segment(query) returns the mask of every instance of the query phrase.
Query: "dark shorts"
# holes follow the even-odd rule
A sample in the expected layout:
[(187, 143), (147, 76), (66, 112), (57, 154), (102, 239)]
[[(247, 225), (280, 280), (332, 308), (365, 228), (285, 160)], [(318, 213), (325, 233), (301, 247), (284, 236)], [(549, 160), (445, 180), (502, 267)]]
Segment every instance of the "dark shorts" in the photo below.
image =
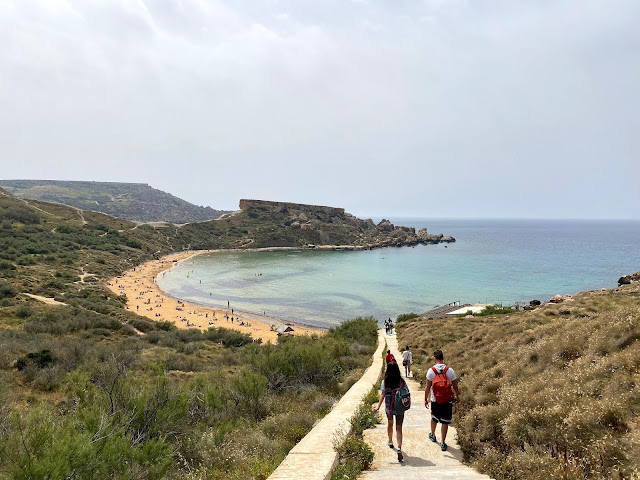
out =
[(395, 417), (395, 421), (397, 426), (402, 426), (403, 424), (404, 418), (404, 414), (401, 415), (391, 414), (389, 412), (385, 412), (387, 416), (387, 419), (391, 421), (393, 418), (394, 417)]
[(452, 416), (453, 404), (449, 402), (447, 403), (443, 403), (431, 402), (431, 418), (435, 421), (444, 424), (452, 424)]

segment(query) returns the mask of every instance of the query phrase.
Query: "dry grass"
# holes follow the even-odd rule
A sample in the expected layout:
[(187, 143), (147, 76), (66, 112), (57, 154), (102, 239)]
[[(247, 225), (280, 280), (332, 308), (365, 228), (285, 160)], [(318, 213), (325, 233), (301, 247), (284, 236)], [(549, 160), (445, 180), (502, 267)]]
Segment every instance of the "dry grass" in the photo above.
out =
[(441, 320), (416, 319), (398, 326), (400, 343), (414, 345), (416, 363), (415, 374), (423, 376), (434, 348), (442, 348), (448, 361), (459, 375), (463, 402), (457, 417), (459, 440), (467, 460), (483, 471), (499, 479), (527, 479), (550, 478), (576, 479), (636, 478), (640, 469), (640, 421), (640, 286), (636, 284), (610, 291), (583, 292), (572, 302), (545, 306), (534, 311), (482, 318)]

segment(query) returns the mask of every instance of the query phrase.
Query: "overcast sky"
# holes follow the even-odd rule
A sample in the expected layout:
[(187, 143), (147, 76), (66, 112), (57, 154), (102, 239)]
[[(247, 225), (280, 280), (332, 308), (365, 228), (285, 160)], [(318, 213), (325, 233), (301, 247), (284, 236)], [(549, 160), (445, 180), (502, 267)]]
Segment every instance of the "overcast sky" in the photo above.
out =
[(199, 0), (0, 0), (0, 179), (22, 178), (144, 182), (198, 204), (233, 210), (241, 197), (341, 206), (358, 215), (443, 217), (640, 218), (640, 1), (636, 0), (352, 0), (213, 1)]

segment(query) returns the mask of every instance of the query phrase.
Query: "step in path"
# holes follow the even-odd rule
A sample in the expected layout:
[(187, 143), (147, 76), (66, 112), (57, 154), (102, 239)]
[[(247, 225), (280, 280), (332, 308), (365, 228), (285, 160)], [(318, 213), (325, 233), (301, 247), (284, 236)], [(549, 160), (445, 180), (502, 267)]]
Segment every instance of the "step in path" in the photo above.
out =
[(380, 330), (377, 349), (372, 358), (372, 363), (362, 376), (323, 419), (292, 449), (279, 466), (268, 478), (268, 480), (325, 480), (330, 478), (332, 470), (337, 465), (338, 455), (334, 448), (335, 444), (342, 443), (350, 431), (350, 420), (362, 401), (363, 396), (367, 394), (378, 379), (383, 363), (382, 353), (385, 343), (384, 335)]
[[(406, 380), (411, 392), (412, 406), (405, 414), (403, 426), (403, 443), (402, 448), (405, 458), (403, 463), (398, 462), (396, 451), (387, 446), (388, 441), (384, 403), (380, 411), (383, 422), (364, 432), (364, 440), (370, 444), (375, 454), (374, 460), (370, 470), (363, 473), (359, 479), (367, 480), (490, 480), (489, 476), (481, 474), (462, 463), (462, 453), (456, 441), (456, 429), (450, 425), (447, 437), (448, 451), (442, 452), (439, 445), (428, 440), (430, 431), (430, 414), (424, 405), (424, 390), (416, 380), (409, 378)], [(401, 364), (401, 356), (395, 335), (385, 335), (388, 347), (399, 362), (403, 376), (404, 370)], [(440, 442), (440, 425), (437, 426), (436, 435)], [(397, 446), (394, 427), (394, 442)]]

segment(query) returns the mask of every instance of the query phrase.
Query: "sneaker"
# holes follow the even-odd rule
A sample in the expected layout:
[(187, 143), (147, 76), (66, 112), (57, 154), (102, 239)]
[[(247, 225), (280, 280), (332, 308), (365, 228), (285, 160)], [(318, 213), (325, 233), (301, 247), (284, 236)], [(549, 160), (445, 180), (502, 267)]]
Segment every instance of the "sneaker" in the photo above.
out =
[(388, 442), (388, 444), (389, 448), (393, 449), (395, 448), (393, 443), (392, 442)]
[(441, 451), (446, 451), (448, 447), (446, 443), (443, 442), (441, 445)]
[(437, 442), (437, 438), (436, 437), (433, 433), (429, 433), (429, 437), (428, 435), (429, 440), (430, 440), (435, 443)]
[(398, 462), (402, 462), (404, 461), (404, 457), (403, 453), (399, 448), (397, 451)]

